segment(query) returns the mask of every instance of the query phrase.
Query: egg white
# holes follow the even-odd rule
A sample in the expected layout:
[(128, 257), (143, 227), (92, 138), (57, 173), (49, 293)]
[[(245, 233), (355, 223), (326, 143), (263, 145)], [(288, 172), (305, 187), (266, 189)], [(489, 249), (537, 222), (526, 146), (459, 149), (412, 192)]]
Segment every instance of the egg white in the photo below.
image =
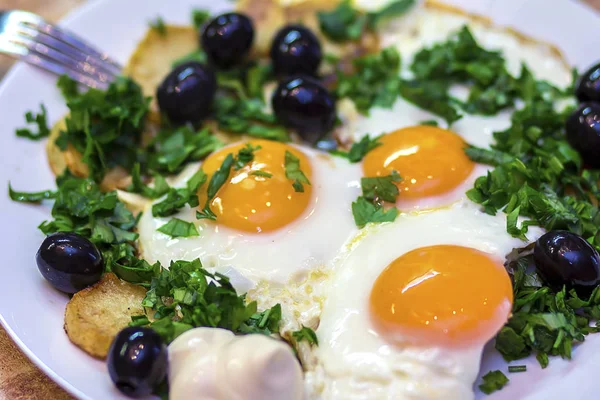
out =
[[(407, 345), (399, 347), (389, 343), (380, 336), (370, 321), (369, 298), (372, 286), (379, 275), (395, 259), (412, 250), (426, 246), (446, 244), (468, 247), (483, 251), (501, 262), (513, 248), (523, 246), (524, 242), (508, 235), (506, 231), (506, 217), (502, 214), (491, 216), (483, 213), (472, 202), (462, 201), (448, 208), (424, 213), (401, 214), (393, 223), (368, 226), (358, 239), (348, 242), (348, 252), (332, 272), (317, 332), (319, 347), (315, 350), (316, 366), (306, 374), (306, 384), (315, 399), (402, 399), (406, 398), (429, 399), (473, 399), (472, 385), (477, 376), (483, 347), (476, 347), (454, 350), (437, 346), (421, 347)], [(542, 234), (542, 229), (531, 229), (527, 237), (533, 241)]]
[[(356, 232), (350, 205), (360, 193), (360, 168), (342, 159), (305, 148), (301, 148), (311, 162), (313, 176), (311, 180), (313, 200), (303, 215), (295, 221), (276, 231), (257, 234), (238, 231), (211, 221), (195, 219), (196, 208), (186, 207), (175, 215), (165, 218), (153, 217), (150, 205), (145, 211), (138, 225), (139, 241), (143, 257), (150, 262), (159, 261), (167, 267), (171, 260), (189, 260), (200, 258), (205, 268), (229, 275), (237, 291), (245, 292), (260, 282), (284, 284), (297, 274), (324, 266), (333, 260), (343, 243)], [(200, 237), (173, 238), (156, 230), (174, 217), (193, 223), (199, 228)], [(187, 169), (175, 180), (175, 187), (182, 186), (199, 167), (196, 163)]]

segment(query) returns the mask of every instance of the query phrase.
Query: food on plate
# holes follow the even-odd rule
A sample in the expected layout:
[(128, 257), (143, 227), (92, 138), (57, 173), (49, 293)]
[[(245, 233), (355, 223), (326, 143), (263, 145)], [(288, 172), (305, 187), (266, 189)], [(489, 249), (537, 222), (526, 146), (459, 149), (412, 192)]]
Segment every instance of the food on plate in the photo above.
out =
[(164, 381), (168, 370), (168, 355), (167, 348), (159, 334), (152, 329), (140, 327), (129, 327), (120, 331), (113, 341), (108, 352), (107, 363), (109, 375), (118, 390), (130, 397), (143, 397), (151, 395), (155, 389)]
[(580, 236), (567, 231), (552, 231), (545, 234), (537, 240), (533, 254), (537, 271), (541, 278), (549, 285), (559, 290), (565, 285), (569, 290), (573, 289), (582, 297), (589, 296), (594, 289), (600, 282), (600, 257), (595, 249), (584, 239)]
[(131, 321), (132, 316), (144, 315), (144, 310), (142, 302), (146, 294), (146, 289), (122, 280), (112, 273), (106, 273), (98, 283), (76, 293), (67, 304), (65, 312), (65, 319), (64, 328), (70, 340), (79, 347), (94, 357), (104, 359), (108, 352), (110, 344), (119, 331), (128, 326)]
[(286, 399), (295, 400), (303, 399), (303, 390), (302, 369), (292, 349), (282, 341), (270, 338), (264, 335), (256, 334), (236, 337), (231, 331), (215, 328), (195, 328), (179, 336), (169, 347), (170, 398), (174, 400), (192, 398), (208, 398), (223, 399), (246, 398), (270, 400)]
[(206, 53), (210, 62), (221, 68), (226, 69), (240, 63), (245, 59), (251, 48), (254, 38), (254, 29), (252, 21), (246, 15), (234, 12), (219, 15), (207, 23), (203, 29), (200, 38), (202, 48)]
[(584, 162), (596, 168), (600, 166), (600, 104), (592, 102), (581, 104), (577, 110), (568, 119), (566, 128), (568, 141), (573, 148), (577, 150), (582, 157)]
[[(513, 295), (509, 276), (503, 266), (505, 255), (523, 242), (507, 235), (503, 215), (488, 216), (469, 201), (461, 201), (448, 208), (422, 214), (400, 215), (393, 224), (365, 227), (370, 231), (339, 266), (333, 276), (316, 333), (320, 343), (314, 354), (317, 360), (314, 367), (307, 372), (307, 379), (322, 392), (312, 396), (326, 398), (429, 398), (462, 399), (472, 397), (472, 386), (479, 372), (479, 365), (484, 346), (506, 322), (511, 311)], [(541, 231), (530, 232), (530, 239), (535, 240)]]
[(49, 283), (57, 289), (66, 293), (75, 293), (99, 281), (104, 271), (104, 264), (102, 255), (94, 245), (86, 238), (74, 233), (60, 232), (46, 237), (36, 255), (36, 261), (39, 271)]
[(324, 135), (331, 130), (334, 125), (336, 116), (334, 98), (324, 86), (316, 80), (307, 76), (297, 76), (282, 80), (274, 91), (272, 97), (272, 107), (275, 114), (282, 124), (296, 131), (302, 138), (310, 143), (315, 143)]
[(301, 74), (314, 75), (317, 71), (322, 59), (322, 51), (320, 41), (311, 30), (302, 25), (292, 24), (285, 26), (278, 31), (273, 40), (270, 52), (270, 56), (273, 67), (274, 73), (278, 75), (288, 75)]
[[(66, 76), (58, 81), (70, 113), (51, 130), (47, 152), (58, 189), (35, 193), (8, 191), (13, 200), (31, 202), (53, 199), (52, 218), (39, 227), (48, 236), (37, 259), (44, 276), (62, 291), (75, 292), (65, 312), (65, 330), (73, 343), (97, 358), (108, 356), (109, 373), (119, 390), (134, 397), (153, 393), (177, 399), (200, 397), (220, 399), (310, 399), (381, 398), (468, 399), (510, 384), (504, 372), (524, 371), (526, 366), (514, 365), (492, 371), (480, 371), (483, 348), (490, 341), (507, 362), (534, 356), (544, 369), (555, 355), (569, 360), (577, 344), (599, 329), (591, 323), (600, 316), (600, 224), (597, 159), (600, 152), (597, 65), (576, 80), (556, 48), (434, 1), (397, 0), (388, 2), (298, 1), (285, 5), (273, 0), (244, 0), (235, 11), (215, 16), (198, 9), (192, 14), (193, 28), (154, 23), (119, 78), (105, 91), (82, 91)], [(19, 135), (37, 139), (49, 132), (40, 113), (38, 134), (19, 129)], [(70, 249), (79, 259), (75, 266), (61, 261)]]
[(211, 68), (197, 62), (192, 61), (179, 65), (168, 74), (157, 89), (156, 96), (161, 112), (165, 113), (173, 123), (198, 122), (204, 118), (209, 114), (211, 105), (214, 98), (217, 87), (216, 77)]

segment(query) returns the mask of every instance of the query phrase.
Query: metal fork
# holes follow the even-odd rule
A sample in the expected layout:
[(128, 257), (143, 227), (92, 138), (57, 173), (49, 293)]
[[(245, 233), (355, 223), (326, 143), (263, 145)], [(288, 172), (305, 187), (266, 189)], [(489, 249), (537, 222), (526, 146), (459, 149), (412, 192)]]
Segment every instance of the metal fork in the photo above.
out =
[(122, 67), (105, 53), (98, 50), (68, 30), (48, 23), (36, 14), (18, 10), (0, 11), (0, 52), (21, 60), (58, 75), (65, 74), (82, 84), (94, 88), (105, 89), (108, 85), (120, 72)]

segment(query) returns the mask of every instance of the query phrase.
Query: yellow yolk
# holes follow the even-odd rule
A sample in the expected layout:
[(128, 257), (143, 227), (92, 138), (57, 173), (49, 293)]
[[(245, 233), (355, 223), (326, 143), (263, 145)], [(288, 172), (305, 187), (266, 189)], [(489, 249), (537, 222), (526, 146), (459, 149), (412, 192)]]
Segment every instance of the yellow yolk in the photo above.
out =
[[(287, 178), (285, 172), (285, 152), (289, 151), (300, 160), (300, 168), (310, 182), (312, 178), (311, 166), (307, 158), (300, 150), (282, 143), (263, 140), (248, 141), (252, 146), (260, 146), (259, 150), (254, 151), (254, 160), (238, 170), (232, 168), (228, 179), (210, 202), (211, 209), (216, 215), (216, 223), (235, 229), (248, 232), (267, 232), (282, 228), (302, 215), (308, 206), (311, 199), (312, 186), (304, 184), (304, 192), (296, 192), (292, 185), (293, 181)], [(210, 155), (203, 164), (203, 168), (210, 178), (221, 165), (228, 154), (236, 156), (239, 150), (245, 147), (247, 143), (227, 147)], [(204, 206), (207, 198), (207, 183), (199, 189), (200, 208)], [(270, 173), (271, 177), (263, 176)]]
[(395, 169), (404, 179), (397, 183), (402, 197), (407, 198), (421, 198), (445, 193), (456, 187), (470, 175), (475, 165), (467, 156), (464, 151), (466, 144), (461, 137), (450, 131), (436, 127), (426, 126), (416, 126), (398, 130), (384, 136), (378, 141), (382, 144), (366, 154), (363, 163), (363, 170), (366, 177), (387, 176)]
[(449, 245), (439, 245), (416, 249), (405, 254), (393, 261), (378, 277), (372, 289), (370, 297), (370, 305), (372, 320), (381, 335), (394, 342), (410, 341), (419, 344), (436, 344), (450, 346), (467, 346), (473, 343), (484, 343), (493, 337), (506, 321), (510, 314), (512, 301), (512, 287), (509, 276), (501, 264), (494, 262), (487, 254), (471, 248)]

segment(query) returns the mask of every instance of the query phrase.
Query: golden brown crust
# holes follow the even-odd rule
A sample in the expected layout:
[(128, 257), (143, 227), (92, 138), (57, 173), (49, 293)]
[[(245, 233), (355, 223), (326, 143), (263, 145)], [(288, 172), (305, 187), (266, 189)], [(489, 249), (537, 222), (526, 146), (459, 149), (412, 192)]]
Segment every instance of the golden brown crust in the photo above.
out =
[(111, 343), (118, 332), (127, 326), (131, 320), (131, 316), (144, 314), (144, 310), (141, 304), (146, 292), (144, 288), (121, 280), (112, 273), (106, 273), (98, 283), (75, 294), (66, 307), (64, 328), (70, 340), (80, 348), (92, 356), (101, 359), (105, 358)]

